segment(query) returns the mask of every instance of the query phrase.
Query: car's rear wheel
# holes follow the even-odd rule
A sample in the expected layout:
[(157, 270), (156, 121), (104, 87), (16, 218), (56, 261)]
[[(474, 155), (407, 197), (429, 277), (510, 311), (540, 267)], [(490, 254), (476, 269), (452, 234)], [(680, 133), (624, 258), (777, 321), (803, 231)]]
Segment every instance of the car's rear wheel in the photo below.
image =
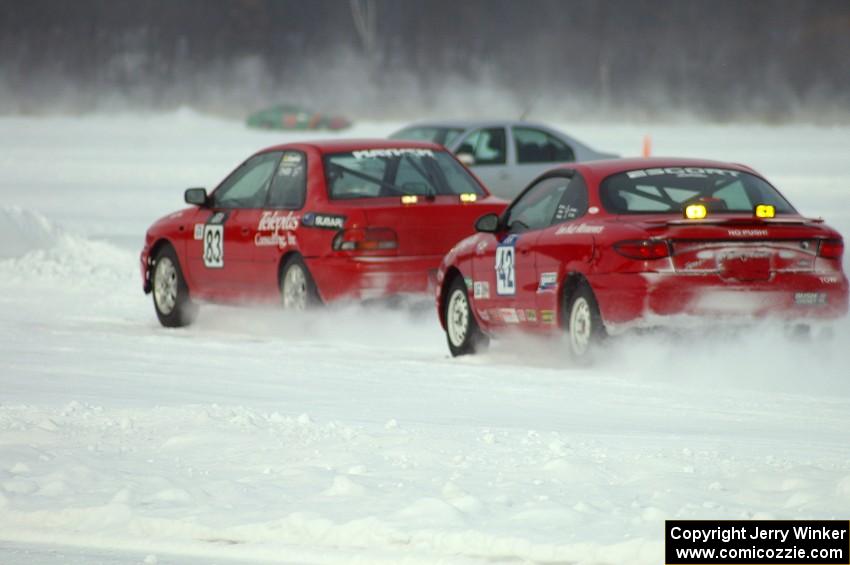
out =
[(489, 344), (489, 339), (481, 330), (472, 313), (468, 297), (467, 287), (462, 277), (456, 276), (451, 283), (443, 307), (443, 313), (446, 325), (447, 340), (452, 356), (472, 354), (486, 349)]
[(583, 362), (590, 361), (594, 351), (606, 335), (598, 304), (591, 288), (587, 283), (581, 281), (565, 302), (565, 315), (567, 335), (571, 353), (574, 359)]
[(155, 310), (160, 323), (166, 327), (183, 327), (191, 324), (197, 316), (198, 306), (190, 300), (188, 287), (183, 276), (176, 253), (171, 245), (166, 244), (157, 253), (154, 258), (151, 279), (151, 285)]
[(285, 310), (301, 311), (321, 305), (321, 301), (314, 281), (302, 259), (298, 256), (291, 256), (282, 266), (280, 279), (281, 301)]

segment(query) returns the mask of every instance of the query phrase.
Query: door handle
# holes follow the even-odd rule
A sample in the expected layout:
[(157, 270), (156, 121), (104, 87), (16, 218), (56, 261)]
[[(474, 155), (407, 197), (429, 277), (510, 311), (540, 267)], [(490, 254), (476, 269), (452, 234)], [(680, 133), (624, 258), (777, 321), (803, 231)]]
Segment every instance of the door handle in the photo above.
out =
[(241, 228), (241, 234), (244, 236), (246, 236), (250, 234), (250, 229), (246, 227), (242, 227), (244, 228)]

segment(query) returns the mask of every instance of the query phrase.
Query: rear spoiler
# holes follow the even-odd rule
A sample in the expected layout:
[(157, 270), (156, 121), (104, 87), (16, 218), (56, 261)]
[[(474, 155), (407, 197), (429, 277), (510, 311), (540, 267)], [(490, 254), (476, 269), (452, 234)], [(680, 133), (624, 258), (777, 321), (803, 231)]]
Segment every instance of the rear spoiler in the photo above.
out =
[[(644, 219), (639, 221), (645, 224), (659, 226), (683, 226), (706, 225), (751, 225), (755, 224), (764, 225), (791, 225), (824, 224), (824, 218), (814, 218), (794, 217), (758, 218), (749, 216), (747, 217), (740, 217), (724, 218), (712, 217), (696, 220), (682, 218), (678, 217), (673, 219)], [(637, 221), (634, 215), (619, 215), (619, 220)]]
[(656, 223), (668, 225), (729, 225), (744, 224), (751, 225), (755, 223), (769, 225), (793, 225), (820, 224), (824, 223), (824, 218), (761, 218), (750, 217), (746, 218), (726, 218), (720, 219), (716, 218), (712, 219), (693, 220), (685, 219), (664, 220)]

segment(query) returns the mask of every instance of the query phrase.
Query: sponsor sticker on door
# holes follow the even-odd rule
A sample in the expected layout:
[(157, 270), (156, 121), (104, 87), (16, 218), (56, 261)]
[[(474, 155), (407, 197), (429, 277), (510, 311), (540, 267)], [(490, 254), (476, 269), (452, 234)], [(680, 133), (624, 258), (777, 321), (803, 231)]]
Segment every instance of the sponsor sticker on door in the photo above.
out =
[(489, 299), (490, 295), (489, 282), (485, 281), (474, 281), (473, 286), (473, 294), (475, 299)]

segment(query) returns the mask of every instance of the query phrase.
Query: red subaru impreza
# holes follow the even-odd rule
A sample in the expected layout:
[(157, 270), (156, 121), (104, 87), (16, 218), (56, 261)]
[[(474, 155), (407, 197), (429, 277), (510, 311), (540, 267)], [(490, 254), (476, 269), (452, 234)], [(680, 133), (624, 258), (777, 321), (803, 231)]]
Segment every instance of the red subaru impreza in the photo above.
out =
[(843, 239), (820, 219), (804, 218), (772, 185), (749, 167), (727, 163), (679, 159), (632, 159), (591, 162), (555, 169), (536, 179), (502, 214), (491, 213), (477, 220), (477, 233), (461, 241), (445, 258), (438, 273), (437, 306), (452, 355), (471, 353), (487, 342), (487, 335), (511, 328), (543, 333), (566, 330), (574, 356), (586, 356), (596, 339), (631, 328), (674, 325), (678, 321), (775, 317), (793, 321), (837, 318), (848, 311), (848, 281), (842, 269)]
[(507, 203), (490, 195), (483, 185), (445, 149), (437, 144), (381, 140), (349, 140), (281, 145), (262, 150), (242, 163), (209, 194), (202, 188), (187, 189), (184, 199), (193, 206), (160, 219), (149, 228), (141, 255), (141, 269), (145, 293), (152, 292), (155, 311), (163, 326), (181, 326), (193, 322), (199, 302), (281, 301), (285, 308), (297, 309), (342, 298), (362, 299), (401, 293), (424, 293), (432, 286), (441, 259), (454, 243), (473, 232), (474, 220), (483, 214), (501, 212)]

